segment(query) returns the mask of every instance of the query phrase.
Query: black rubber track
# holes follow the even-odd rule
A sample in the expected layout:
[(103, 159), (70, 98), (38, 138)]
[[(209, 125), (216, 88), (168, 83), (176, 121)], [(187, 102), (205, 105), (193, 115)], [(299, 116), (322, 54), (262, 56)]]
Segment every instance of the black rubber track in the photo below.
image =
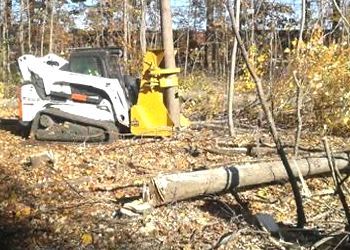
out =
[(48, 108), (38, 113), (33, 121), (31, 128), (30, 137), (33, 139), (43, 141), (49, 141), (72, 142), (98, 142), (96, 139), (101, 136), (101, 134), (91, 135), (64, 134), (56, 133), (56, 134), (51, 131), (44, 129), (39, 129), (39, 124), (40, 116), (44, 114), (48, 115), (53, 118), (57, 120), (71, 122), (71, 123), (87, 127), (97, 128), (98, 129), (103, 130), (103, 138), (101, 142), (112, 142), (118, 139), (119, 131), (117, 127), (113, 123), (109, 122), (105, 122), (71, 114), (60, 110), (55, 108)]

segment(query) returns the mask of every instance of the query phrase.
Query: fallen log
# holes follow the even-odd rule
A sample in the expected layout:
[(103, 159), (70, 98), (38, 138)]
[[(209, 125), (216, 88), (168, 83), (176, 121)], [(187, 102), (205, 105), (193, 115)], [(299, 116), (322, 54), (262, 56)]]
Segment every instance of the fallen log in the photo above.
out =
[[(272, 161), (270, 162), (248, 163), (235, 166), (224, 166), (219, 168), (182, 173), (162, 175), (152, 178), (147, 187), (147, 195), (146, 199), (154, 206), (162, 205), (176, 201), (192, 198), (202, 195), (219, 193), (235, 189), (244, 188), (288, 180), (288, 176), (284, 167), (281, 161)], [(330, 172), (327, 157), (312, 157), (296, 160), (302, 176), (307, 177), (324, 174)], [(346, 154), (340, 154), (335, 157), (335, 163), (340, 171), (350, 170), (348, 158)], [(294, 176), (298, 178), (298, 172), (295, 165), (291, 163)]]

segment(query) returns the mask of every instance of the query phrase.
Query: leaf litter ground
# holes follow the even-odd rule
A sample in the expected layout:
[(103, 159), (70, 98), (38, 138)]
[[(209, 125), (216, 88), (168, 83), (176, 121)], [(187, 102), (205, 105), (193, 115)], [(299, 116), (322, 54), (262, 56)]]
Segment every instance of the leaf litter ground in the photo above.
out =
[[(32, 144), (22, 137), (4, 129), (0, 131), (0, 248), (5, 249), (171, 249), (208, 249), (217, 247), (221, 249), (273, 249), (285, 247), (267, 233), (252, 224), (252, 214), (265, 213), (273, 215), (276, 220), (285, 224), (295, 224), (295, 207), (290, 185), (284, 183), (239, 192), (246, 205), (238, 204), (231, 194), (215, 195), (179, 202), (160, 207), (141, 217), (130, 217), (122, 216), (117, 212), (122, 205), (140, 195), (140, 186), (150, 178), (159, 174), (196, 170), (249, 161), (254, 161), (258, 159), (241, 154), (235, 154), (230, 156), (211, 153), (206, 150), (215, 146), (219, 138), (237, 145), (245, 145), (256, 141), (256, 131), (241, 129), (233, 139), (227, 137), (227, 130), (223, 127), (207, 128), (203, 126), (198, 126), (180, 132), (171, 138), (160, 139), (154, 138), (136, 138), (122, 139), (112, 144)], [(344, 229), (345, 219), (339, 200), (333, 193), (334, 189), (332, 179), (323, 177), (306, 180), (312, 196), (304, 199), (309, 228), (319, 228), (321, 232), (335, 232)], [(31, 166), (28, 162), (28, 156), (50, 150), (56, 158), (54, 165)], [(320, 147), (321, 138), (310, 134), (303, 136), (301, 144), (308, 147)], [(340, 149), (348, 144), (348, 140), (343, 138), (331, 138), (332, 147)], [(14, 109), (2, 107), (0, 117), (5, 118), (14, 117)], [(303, 240), (298, 238), (297, 248), (308, 247), (312, 241), (305, 236)], [(293, 131), (283, 131), (284, 140), (293, 141)], [(268, 160), (277, 156), (265, 155), (258, 160)], [(261, 137), (269, 138), (263, 131)]]

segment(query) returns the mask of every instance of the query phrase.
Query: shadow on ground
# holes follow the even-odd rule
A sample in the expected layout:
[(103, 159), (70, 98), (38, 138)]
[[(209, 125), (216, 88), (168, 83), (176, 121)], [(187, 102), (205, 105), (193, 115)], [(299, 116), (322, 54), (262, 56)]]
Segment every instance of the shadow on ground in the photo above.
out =
[(298, 228), (294, 225), (286, 224), (282, 222), (276, 222), (272, 216), (268, 214), (253, 214), (249, 209), (248, 203), (236, 203), (232, 204), (223, 202), (216, 198), (208, 198), (200, 208), (203, 212), (208, 212), (213, 215), (224, 219), (228, 221), (232, 221), (236, 223), (242, 223), (251, 226), (257, 230), (261, 230), (263, 232), (268, 232), (268, 234), (264, 233), (266, 235), (271, 235), (277, 242), (280, 240), (291, 243), (290, 245), (306, 247), (308, 248), (314, 245), (319, 245), (314, 249), (350, 249), (350, 239), (349, 235), (346, 231), (331, 235), (323, 230), (318, 228), (312, 228), (302, 229)]
[(24, 137), (28, 136), (29, 130), (20, 123), (18, 119), (12, 119), (0, 118), (0, 130), (8, 131), (15, 135), (19, 136)]
[(35, 210), (35, 199), (18, 179), (17, 175), (10, 170), (0, 161), (0, 249), (29, 249), (32, 247), (37, 235), (50, 231), (50, 228), (46, 225), (34, 224), (35, 218), (35, 214), (30, 212)]

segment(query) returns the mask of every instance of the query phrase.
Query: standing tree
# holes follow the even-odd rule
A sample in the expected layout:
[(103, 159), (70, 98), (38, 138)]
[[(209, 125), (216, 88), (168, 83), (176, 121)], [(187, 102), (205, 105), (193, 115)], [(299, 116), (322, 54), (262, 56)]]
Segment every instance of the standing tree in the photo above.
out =
[(128, 20), (129, 16), (128, 15), (128, 0), (124, 0), (123, 7), (123, 43), (124, 41), (123, 54), (124, 62), (127, 63), (128, 57)]
[(146, 4), (145, 0), (140, 0), (141, 2), (141, 12), (140, 29), (140, 45), (142, 53), (145, 54), (146, 52), (147, 47), (146, 32)]
[(214, 19), (214, 1), (212, 0), (206, 0), (206, 48), (206, 63), (208, 71), (209, 72), (211, 73), (213, 70), (213, 44), (212, 40), (213, 38), (213, 34), (212, 30)]
[[(161, 13), (161, 17), (162, 39), (163, 43), (164, 55), (165, 68), (176, 68), (175, 58), (173, 38), (172, 21), (171, 13), (170, 0), (160, 0)], [(169, 115), (176, 128), (180, 126), (180, 111), (178, 91), (177, 87), (169, 87), (165, 89), (165, 103), (167, 108), (169, 112)], [(174, 75), (170, 75), (169, 77), (174, 77)]]
[[(233, 102), (234, 94), (235, 74), (236, 67), (237, 47), (237, 40), (235, 36), (234, 41), (234, 43), (232, 49), (231, 55), (231, 59), (230, 74), (229, 78), (228, 99), (228, 115), (229, 131), (231, 136), (235, 135), (234, 134), (233, 112)], [(236, 22), (231, 24), (236, 26), (237, 30), (239, 31), (240, 10), (240, 4), (241, 6), (240, 0), (236, 0), (235, 9), (235, 18)], [(228, 0), (226, 3), (227, 9), (231, 8)]]
[[(292, 170), (285, 152), (283, 143), (279, 136), (272, 113), (268, 105), (266, 100), (266, 96), (263, 89), (261, 80), (256, 73), (256, 72), (250, 63), (247, 51), (244, 45), (240, 35), (235, 25), (232, 25), (232, 30), (237, 40), (238, 45), (240, 48), (244, 61), (251, 76), (255, 84), (258, 96), (260, 103), (268, 122), (271, 135), (274, 142), (276, 146), (277, 151), (283, 164), (289, 179), (293, 192), (296, 204), (297, 214), (297, 226), (303, 228), (306, 222), (306, 219), (304, 211), (302, 198), (300, 192), (297, 182)], [(234, 14), (232, 9), (229, 9), (229, 13), (232, 23), (236, 23)]]
[(303, 33), (305, 24), (306, 12), (305, 8), (306, 6), (306, 0), (302, 0), (302, 7), (301, 12), (302, 12), (300, 24), (299, 36), (298, 40), (297, 49), (297, 55), (299, 52), (300, 46), (303, 40)]
[(10, 77), (9, 70), (9, 65), (10, 45), (10, 35), (9, 37), (10, 32), (8, 31), (12, 30), (12, 24), (11, 20), (12, 14), (12, 1), (10, 0), (5, 0), (3, 4), (2, 21), (3, 21), (1, 33), (1, 50), (2, 54), (1, 56), (2, 62), (1, 67), (2, 65), (2, 74), (4, 79), (8, 81), (9, 75)]
[(25, 8), (24, 4), (24, 0), (20, 0), (20, 18), (19, 23), (19, 38), (21, 53), (23, 55), (25, 51), (24, 38), (24, 12)]
[(54, 20), (54, 16), (55, 6), (56, 0), (51, 0), (51, 5), (50, 22), (50, 31), (49, 48), (49, 52), (52, 52), (53, 48), (53, 36)]

